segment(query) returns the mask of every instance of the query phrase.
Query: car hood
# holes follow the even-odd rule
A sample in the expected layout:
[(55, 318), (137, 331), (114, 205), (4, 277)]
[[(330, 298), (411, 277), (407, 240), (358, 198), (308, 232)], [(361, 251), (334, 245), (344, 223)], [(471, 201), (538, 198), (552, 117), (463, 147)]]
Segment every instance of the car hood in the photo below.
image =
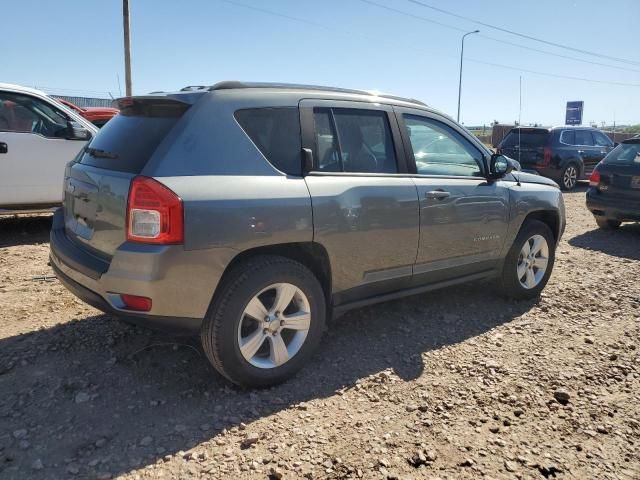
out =
[(104, 107), (85, 107), (82, 111), (93, 113), (111, 113), (118, 114), (119, 110), (114, 108)]
[(522, 183), (530, 183), (539, 184), (557, 187), (559, 188), (558, 184), (554, 181), (548, 178), (544, 177), (540, 175), (529, 173), (521, 171), (514, 171), (510, 173), (515, 177), (515, 179)]

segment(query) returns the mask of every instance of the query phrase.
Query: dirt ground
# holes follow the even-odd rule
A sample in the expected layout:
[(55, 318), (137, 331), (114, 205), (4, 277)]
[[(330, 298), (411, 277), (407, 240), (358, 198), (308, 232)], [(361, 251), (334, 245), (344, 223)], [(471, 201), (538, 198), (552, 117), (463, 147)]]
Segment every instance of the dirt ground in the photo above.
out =
[(0, 218), (0, 479), (116, 478), (136, 479), (157, 478), (365, 478), (520, 478), (640, 479), (640, 225), (625, 225), (617, 232), (600, 231), (584, 205), (584, 188), (566, 195), (568, 222), (550, 282), (539, 301), (508, 302), (493, 294), (487, 284), (457, 287), (354, 311), (331, 324), (318, 355), (294, 380), (273, 389), (246, 392), (229, 385), (208, 364), (195, 339), (174, 337), (128, 326), (79, 302), (58, 283), (47, 265), (49, 217)]

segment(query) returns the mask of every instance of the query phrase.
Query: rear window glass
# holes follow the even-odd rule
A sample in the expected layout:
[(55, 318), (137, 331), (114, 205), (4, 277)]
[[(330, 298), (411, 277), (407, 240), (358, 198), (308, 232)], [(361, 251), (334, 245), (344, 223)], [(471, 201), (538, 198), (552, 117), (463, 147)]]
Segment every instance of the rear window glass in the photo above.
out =
[(176, 116), (162, 117), (136, 116), (129, 116), (120, 114), (111, 119), (99, 132), (86, 148), (79, 163), (95, 167), (137, 174), (140, 173), (161, 142), (180, 118)]
[(632, 164), (640, 164), (640, 141), (637, 143), (624, 143), (619, 145), (606, 156), (603, 163)]
[(302, 175), (302, 164), (299, 113), (297, 107), (280, 107), (276, 108), (262, 108), (238, 110), (234, 113), (236, 119), (245, 132), (268, 161), (279, 170), (285, 173), (298, 176)]
[(536, 132), (526, 131), (519, 131), (511, 131), (504, 139), (501, 146), (504, 148), (513, 147), (517, 145), (524, 147), (543, 147), (547, 145), (549, 136), (549, 133), (545, 131)]

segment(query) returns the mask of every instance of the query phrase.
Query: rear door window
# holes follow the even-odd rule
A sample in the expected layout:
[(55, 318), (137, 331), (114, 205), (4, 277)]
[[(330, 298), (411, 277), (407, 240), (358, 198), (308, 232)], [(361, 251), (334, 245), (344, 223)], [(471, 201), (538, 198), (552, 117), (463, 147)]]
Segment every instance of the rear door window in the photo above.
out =
[(318, 171), (333, 172), (378, 173), (397, 173), (398, 169), (396, 156), (390, 128), (386, 112), (381, 111), (340, 108), (327, 109), (317, 107), (314, 111), (314, 133), (316, 145), (317, 167)]
[(592, 146), (594, 145), (592, 136), (590, 131), (586, 130), (575, 130), (575, 145), (586, 146)]
[(561, 143), (572, 146), (575, 145), (575, 131), (573, 130), (565, 130), (561, 132), (560, 141)]
[(111, 119), (85, 148), (80, 160), (81, 164), (112, 170), (136, 174), (140, 173), (164, 138), (175, 125), (189, 106), (176, 102), (167, 102), (151, 103), (134, 100), (134, 104), (122, 106), (120, 114)]
[(278, 107), (276, 108), (260, 108), (239, 110), (235, 112), (235, 118), (245, 132), (268, 161), (279, 170), (285, 173), (298, 176), (302, 175), (302, 166), (300, 128), (299, 112), (297, 107)]

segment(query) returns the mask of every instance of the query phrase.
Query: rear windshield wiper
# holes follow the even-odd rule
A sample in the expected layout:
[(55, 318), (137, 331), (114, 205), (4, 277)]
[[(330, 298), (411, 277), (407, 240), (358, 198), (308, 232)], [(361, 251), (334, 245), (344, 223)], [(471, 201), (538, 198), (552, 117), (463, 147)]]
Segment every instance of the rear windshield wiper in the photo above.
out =
[(96, 158), (100, 158), (117, 159), (118, 155), (114, 153), (105, 150), (88, 147), (85, 147), (85, 152)]

